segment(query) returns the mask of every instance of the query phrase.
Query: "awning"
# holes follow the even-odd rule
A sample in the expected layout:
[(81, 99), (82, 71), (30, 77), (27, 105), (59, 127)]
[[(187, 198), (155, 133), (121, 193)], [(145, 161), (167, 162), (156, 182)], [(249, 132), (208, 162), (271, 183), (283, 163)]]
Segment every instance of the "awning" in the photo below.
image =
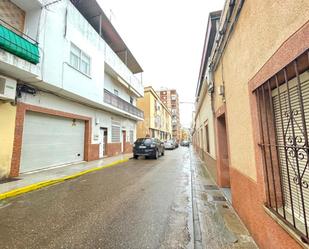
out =
[(40, 59), (38, 47), (37, 43), (33, 43), (0, 24), (0, 48), (25, 60), (34, 64), (38, 64)]

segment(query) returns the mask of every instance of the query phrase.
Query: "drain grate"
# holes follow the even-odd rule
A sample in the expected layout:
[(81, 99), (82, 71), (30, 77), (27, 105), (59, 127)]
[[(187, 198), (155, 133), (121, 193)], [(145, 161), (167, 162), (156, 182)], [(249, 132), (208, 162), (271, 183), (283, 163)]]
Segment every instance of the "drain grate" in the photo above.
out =
[(219, 190), (219, 188), (215, 185), (204, 185), (205, 190)]
[(213, 196), (213, 201), (226, 201), (226, 198), (223, 196)]

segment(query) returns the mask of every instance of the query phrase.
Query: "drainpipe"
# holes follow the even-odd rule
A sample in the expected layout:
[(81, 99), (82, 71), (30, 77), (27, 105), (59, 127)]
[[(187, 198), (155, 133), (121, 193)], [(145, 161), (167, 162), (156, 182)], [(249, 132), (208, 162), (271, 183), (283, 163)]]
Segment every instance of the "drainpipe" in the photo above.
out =
[[(230, 26), (231, 27), (228, 32), (229, 33), (226, 33), (228, 26), (228, 25), (231, 21), (231, 17), (234, 10), (236, 0), (230, 0), (228, 13), (226, 19), (225, 17), (224, 23), (222, 28), (219, 32), (219, 36), (220, 36), (217, 42), (217, 45), (211, 57), (211, 65), (214, 71), (216, 69), (218, 61), (220, 58), (226, 46), (227, 42), (229, 39), (233, 31), (240, 14), (242, 8), (245, 1), (246, 0), (240, 0), (237, 8), (235, 17)], [(223, 42), (224, 36), (226, 36), (227, 37), (223, 45)]]

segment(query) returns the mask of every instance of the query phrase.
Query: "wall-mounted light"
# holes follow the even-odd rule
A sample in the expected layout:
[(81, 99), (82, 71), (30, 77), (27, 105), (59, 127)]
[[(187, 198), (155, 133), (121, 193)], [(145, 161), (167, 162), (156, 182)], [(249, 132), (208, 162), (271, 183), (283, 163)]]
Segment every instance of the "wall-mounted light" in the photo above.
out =
[(100, 120), (97, 116), (95, 119), (95, 124), (98, 125), (100, 124)]

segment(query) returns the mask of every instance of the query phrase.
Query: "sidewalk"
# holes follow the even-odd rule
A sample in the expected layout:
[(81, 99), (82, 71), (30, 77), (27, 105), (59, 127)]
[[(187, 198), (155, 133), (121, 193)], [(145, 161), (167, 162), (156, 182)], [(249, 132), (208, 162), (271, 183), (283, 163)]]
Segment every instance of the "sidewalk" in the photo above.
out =
[(228, 200), (228, 196), (225, 196), (223, 190), (218, 188), (215, 182), (211, 178), (204, 164), (192, 148), (191, 151), (191, 164), (193, 188), (193, 201), (195, 236), (195, 249), (235, 249), (256, 249), (258, 248), (246, 228), (237, 215), (231, 204)]
[[(31, 173), (25, 173), (16, 178), (12, 179), (12, 181), (4, 182), (0, 182), (0, 200), (3, 199), (27, 192), (62, 181), (77, 177), (86, 173), (110, 166), (115, 165), (124, 161), (132, 157), (132, 153), (127, 154), (123, 154), (94, 161), (61, 166), (47, 169)], [(6, 196), (7, 193), (13, 193), (10, 195)], [(18, 191), (22, 191), (19, 193)]]

